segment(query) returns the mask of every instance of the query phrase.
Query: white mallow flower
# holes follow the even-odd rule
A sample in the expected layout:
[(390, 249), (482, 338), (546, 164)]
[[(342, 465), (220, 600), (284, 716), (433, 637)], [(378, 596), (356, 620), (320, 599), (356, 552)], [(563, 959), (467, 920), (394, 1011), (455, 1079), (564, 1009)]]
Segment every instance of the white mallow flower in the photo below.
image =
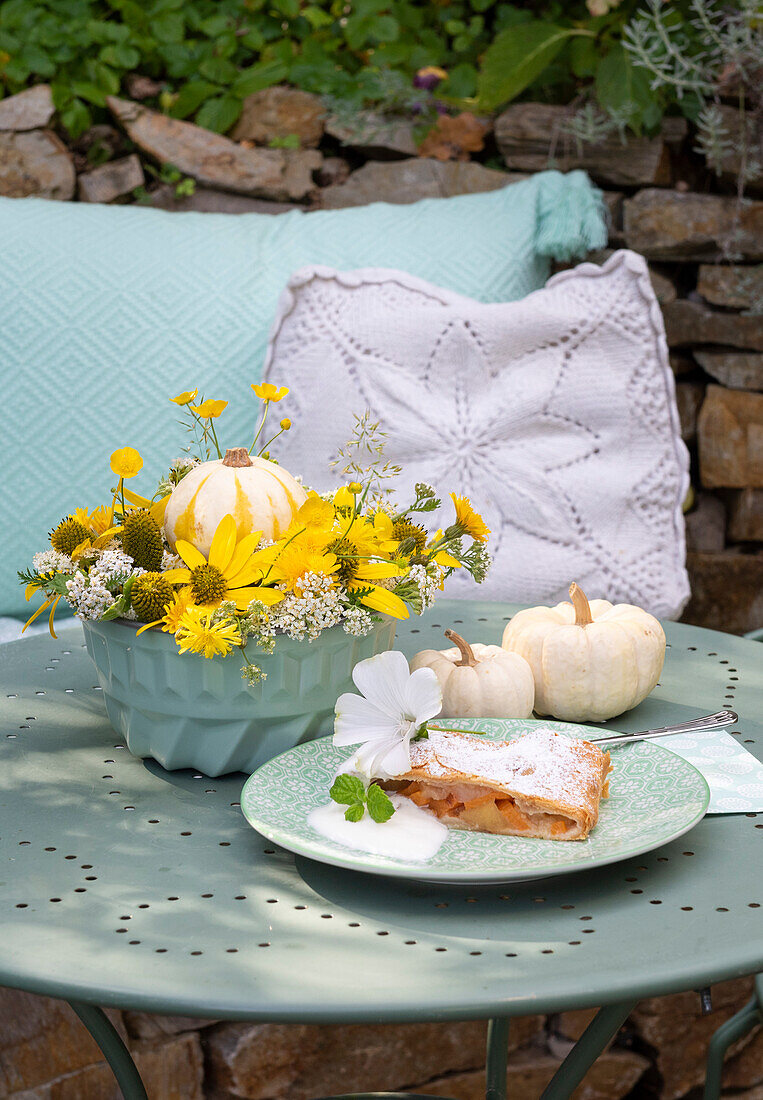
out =
[(341, 746), (361, 744), (342, 770), (350, 769), (368, 778), (388, 779), (406, 773), (410, 768), (410, 742), (421, 725), (438, 714), (442, 706), (442, 691), (434, 672), (426, 667), (410, 673), (407, 658), (399, 651), (387, 651), (358, 663), (352, 671), (353, 681), (362, 694), (344, 693), (338, 699), (335, 707), (334, 744)]

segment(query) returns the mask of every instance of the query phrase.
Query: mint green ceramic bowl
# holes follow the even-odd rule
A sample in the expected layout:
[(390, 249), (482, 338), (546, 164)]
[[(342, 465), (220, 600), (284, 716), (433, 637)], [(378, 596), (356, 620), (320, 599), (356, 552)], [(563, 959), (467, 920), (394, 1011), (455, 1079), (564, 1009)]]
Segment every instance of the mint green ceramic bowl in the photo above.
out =
[(350, 673), (357, 662), (393, 647), (395, 635), (395, 621), (386, 619), (361, 639), (346, 634), (340, 626), (325, 630), (315, 642), (297, 641), (279, 635), (274, 653), (255, 658), (267, 677), (252, 687), (241, 678), (242, 655), (235, 649), (226, 657), (207, 658), (178, 652), (173, 636), (153, 629), (137, 636), (137, 625), (123, 620), (83, 622), (87, 650), (95, 664), (109, 719), (116, 731), (125, 737), (129, 750), (139, 758), (152, 757), (167, 769), (193, 768), (211, 777), (235, 771), (253, 772), (263, 762), (300, 743), (330, 732), (335, 701), (342, 692), (355, 690)]

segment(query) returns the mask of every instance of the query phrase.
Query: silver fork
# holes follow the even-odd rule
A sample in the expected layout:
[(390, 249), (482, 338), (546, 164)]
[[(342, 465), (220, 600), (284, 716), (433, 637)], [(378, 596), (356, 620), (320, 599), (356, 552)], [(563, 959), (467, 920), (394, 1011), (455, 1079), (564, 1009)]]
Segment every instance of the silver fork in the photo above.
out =
[(733, 725), (738, 722), (738, 714), (731, 710), (721, 710), (712, 714), (677, 725), (658, 728), (638, 733), (631, 734), (607, 736), (587, 739), (594, 744), (602, 744), (606, 743), (611, 746), (621, 745), (637, 741), (649, 740), (686, 733), (703, 732), (712, 731)]

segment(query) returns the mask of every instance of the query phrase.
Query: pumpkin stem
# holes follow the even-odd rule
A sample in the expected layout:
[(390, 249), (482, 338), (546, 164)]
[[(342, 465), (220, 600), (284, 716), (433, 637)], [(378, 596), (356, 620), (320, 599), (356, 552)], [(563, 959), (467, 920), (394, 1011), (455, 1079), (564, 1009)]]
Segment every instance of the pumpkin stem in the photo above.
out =
[(589, 602), (585, 594), (574, 581), (569, 588), (570, 598), (574, 607), (576, 616), (575, 625), (583, 627), (592, 623), (593, 621)]
[(470, 645), (457, 633), (451, 629), (447, 629), (444, 633), (446, 637), (454, 643), (459, 648), (461, 655), (461, 659), (455, 663), (457, 667), (461, 667), (465, 666), (474, 667), (479, 664)]
[(222, 464), (228, 467), (239, 468), (253, 465), (247, 449), (242, 447), (236, 448), (227, 448)]

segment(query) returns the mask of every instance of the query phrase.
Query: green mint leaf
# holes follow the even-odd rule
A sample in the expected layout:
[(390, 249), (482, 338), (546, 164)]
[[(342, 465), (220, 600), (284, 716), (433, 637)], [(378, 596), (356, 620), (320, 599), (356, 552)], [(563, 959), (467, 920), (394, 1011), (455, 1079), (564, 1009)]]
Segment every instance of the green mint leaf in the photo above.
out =
[(367, 794), (367, 804), (369, 813), (373, 820), (378, 823), (386, 822), (395, 812), (395, 807), (384, 790), (376, 784), (372, 784), (369, 788)]
[(359, 777), (343, 773), (337, 776), (329, 792), (331, 799), (338, 803), (350, 805), (357, 803), (364, 804), (366, 796), (365, 787)]
[(362, 819), (364, 812), (364, 804), (357, 802), (349, 807), (345, 812), (345, 819), (352, 822), (356, 822)]

